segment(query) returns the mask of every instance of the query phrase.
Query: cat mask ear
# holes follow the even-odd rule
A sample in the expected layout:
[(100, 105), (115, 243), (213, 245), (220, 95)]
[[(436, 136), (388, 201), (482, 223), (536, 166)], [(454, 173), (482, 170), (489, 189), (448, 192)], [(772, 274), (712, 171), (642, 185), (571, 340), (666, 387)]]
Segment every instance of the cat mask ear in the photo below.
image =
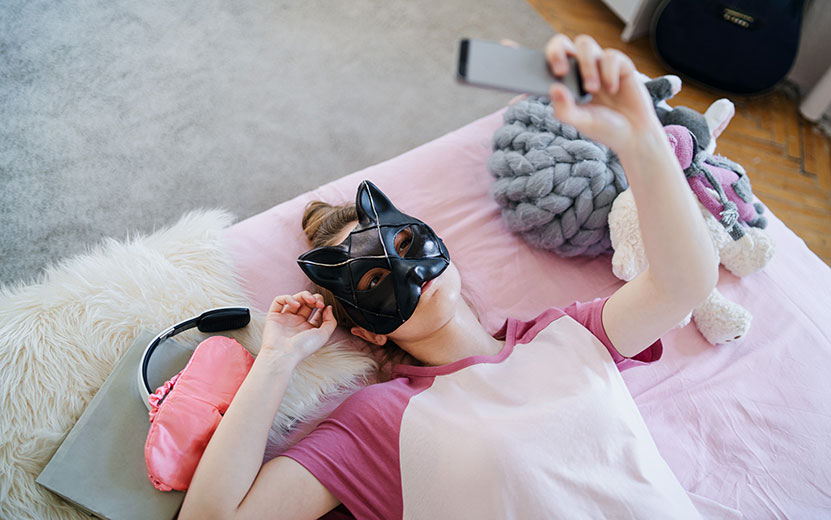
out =
[(356, 197), (356, 207), (359, 218), (359, 223), (356, 229), (357, 230), (381, 224), (388, 225), (394, 225), (405, 224), (413, 220), (413, 218), (400, 212), (380, 189), (368, 180), (363, 180), (359, 186)]
[(341, 246), (326, 246), (311, 250), (301, 255), (298, 259), (298, 264), (308, 278), (317, 284), (335, 293), (352, 293), (349, 270), (347, 263), (349, 257), (347, 251)]

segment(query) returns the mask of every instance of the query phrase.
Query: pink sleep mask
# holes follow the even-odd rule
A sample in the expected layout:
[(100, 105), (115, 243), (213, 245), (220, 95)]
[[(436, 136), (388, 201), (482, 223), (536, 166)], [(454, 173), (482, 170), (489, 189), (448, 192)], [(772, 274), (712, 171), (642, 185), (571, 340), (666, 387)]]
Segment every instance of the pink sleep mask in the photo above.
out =
[(150, 480), (157, 489), (164, 491), (187, 489), (202, 455), (212, 435), (254, 362), (254, 358), (236, 340), (221, 336), (212, 336), (199, 344), (184, 369), (149, 396), (151, 426), (145, 445), (145, 458)]

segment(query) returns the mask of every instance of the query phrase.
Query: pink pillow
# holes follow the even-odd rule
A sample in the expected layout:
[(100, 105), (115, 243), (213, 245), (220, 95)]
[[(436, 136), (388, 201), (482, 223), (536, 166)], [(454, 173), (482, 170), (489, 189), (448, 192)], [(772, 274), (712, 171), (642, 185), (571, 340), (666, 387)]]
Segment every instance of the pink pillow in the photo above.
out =
[(149, 477), (154, 486), (161, 491), (186, 490), (209, 440), (253, 364), (254, 358), (236, 340), (221, 336), (213, 336), (199, 343), (186, 367), (162, 386), (149, 398), (151, 406), (150, 417), (151, 425), (145, 447), (145, 456)]

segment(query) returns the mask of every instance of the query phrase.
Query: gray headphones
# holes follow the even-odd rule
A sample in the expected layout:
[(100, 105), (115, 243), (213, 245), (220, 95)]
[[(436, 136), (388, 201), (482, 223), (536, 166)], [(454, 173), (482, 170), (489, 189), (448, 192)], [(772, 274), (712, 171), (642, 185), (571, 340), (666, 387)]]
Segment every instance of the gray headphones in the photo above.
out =
[(139, 391), (146, 407), (150, 410), (149, 395), (155, 391), (150, 386), (147, 375), (148, 368), (151, 355), (161, 342), (183, 331), (196, 327), (202, 332), (211, 333), (237, 329), (244, 327), (250, 322), (250, 313), (248, 308), (242, 307), (225, 307), (208, 310), (200, 315), (181, 322), (166, 329), (157, 335), (147, 346), (138, 367), (137, 380)]

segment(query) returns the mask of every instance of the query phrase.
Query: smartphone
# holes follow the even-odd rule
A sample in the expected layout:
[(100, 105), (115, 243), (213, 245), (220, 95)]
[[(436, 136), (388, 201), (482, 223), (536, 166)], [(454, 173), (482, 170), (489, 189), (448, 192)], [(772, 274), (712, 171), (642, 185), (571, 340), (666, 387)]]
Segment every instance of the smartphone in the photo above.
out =
[(535, 95), (548, 96), (551, 83), (561, 82), (569, 89), (577, 103), (587, 103), (592, 96), (584, 90), (576, 59), (569, 57), (570, 70), (564, 77), (557, 77), (550, 70), (544, 52), (529, 48), (508, 46), (496, 42), (474, 39), (461, 39), (459, 45), (457, 81), (464, 84), (475, 86)]

